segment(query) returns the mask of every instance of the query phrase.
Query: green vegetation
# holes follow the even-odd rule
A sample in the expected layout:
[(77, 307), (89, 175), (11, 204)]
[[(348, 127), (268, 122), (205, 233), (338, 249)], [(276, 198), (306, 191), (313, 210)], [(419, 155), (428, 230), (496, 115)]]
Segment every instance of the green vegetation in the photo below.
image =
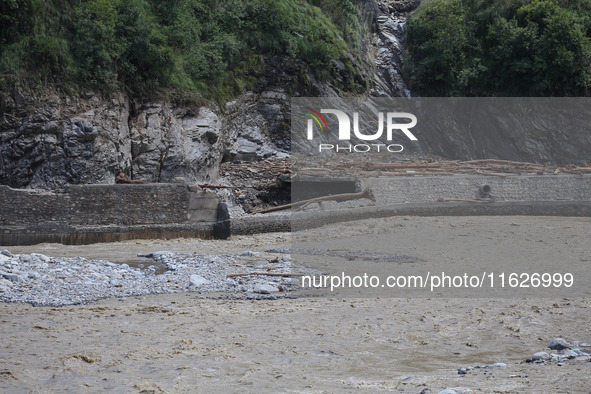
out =
[(354, 82), (340, 87), (346, 91), (364, 91), (366, 82), (358, 65), (360, 61), (355, 57), (360, 44), (357, 0), (136, 0), (0, 0), (0, 80), (4, 85), (23, 82), (49, 84), (70, 88), (82, 85), (108, 91), (124, 89), (136, 97), (165, 92), (187, 92), (211, 99), (225, 99), (253, 87), (266, 71), (270, 60), (298, 67), (297, 84), (310, 84), (313, 79), (341, 84), (335, 62), (342, 63)]
[(406, 69), (412, 88), (424, 95), (451, 95), (484, 96), (493, 95), (524, 96), (549, 95), (564, 96), (587, 95), (591, 86), (591, 0), (425, 0), (408, 23), (407, 37), (408, 53)]

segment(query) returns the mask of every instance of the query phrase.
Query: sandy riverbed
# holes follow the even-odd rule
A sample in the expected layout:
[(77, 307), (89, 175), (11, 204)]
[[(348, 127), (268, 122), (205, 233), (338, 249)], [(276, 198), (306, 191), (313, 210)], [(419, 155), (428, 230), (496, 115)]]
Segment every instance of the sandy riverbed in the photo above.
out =
[[(517, 364), (545, 348), (554, 337), (562, 337), (569, 341), (591, 342), (590, 297), (522, 298), (351, 298), (328, 297), (249, 301), (218, 299), (212, 294), (185, 293), (105, 300), (89, 305), (59, 308), (40, 308), (15, 304), (0, 304), (0, 391), (67, 392), (127, 391), (164, 392), (415, 392), (428, 388), (435, 393), (447, 387), (467, 387), (479, 392), (591, 392), (591, 363), (571, 360), (563, 365)], [(587, 262), (590, 257), (591, 218), (469, 217), (459, 218), (393, 218), (379, 222), (371, 229), (377, 234), (396, 227), (399, 243), (390, 245), (396, 252), (429, 261), (461, 261), (477, 258), (476, 249), (487, 250), (496, 244), (499, 256), (531, 254), (522, 261), (549, 260)], [(227, 242), (194, 240), (144, 241), (82, 246), (41, 245), (8, 249), (15, 253), (37, 252), (52, 256), (77, 256), (125, 261), (143, 253), (159, 250), (211, 253), (237, 253), (246, 250), (262, 250), (289, 245), (290, 234), (263, 234), (249, 237), (236, 237)], [(344, 239), (352, 224), (339, 224), (338, 231), (312, 230), (308, 236)], [(507, 368), (474, 370), (459, 376), (456, 369), (497, 363), (507, 363)]]

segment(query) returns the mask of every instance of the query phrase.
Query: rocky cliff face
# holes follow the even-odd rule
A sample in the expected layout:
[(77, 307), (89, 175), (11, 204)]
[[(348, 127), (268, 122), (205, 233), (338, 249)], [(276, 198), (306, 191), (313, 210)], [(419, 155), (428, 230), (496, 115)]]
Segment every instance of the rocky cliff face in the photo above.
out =
[(15, 187), (29, 187), (56, 188), (66, 184), (93, 183), (112, 183), (114, 174), (118, 171), (127, 171), (131, 165), (131, 142), (128, 124), (129, 116), (129, 107), (128, 102), (123, 95), (118, 95), (109, 100), (101, 99), (96, 96), (81, 98), (62, 97), (54, 94), (42, 97), (26, 96), (17, 91), (3, 100), (4, 117), (0, 122), (0, 183)]
[[(6, 92), (0, 99), (0, 183), (18, 188), (60, 188), (67, 184), (114, 183), (116, 175), (122, 172), (132, 179), (155, 182), (170, 182), (183, 178), (188, 182), (209, 182), (218, 178), (220, 162), (225, 161), (244, 160), (249, 161), (286, 157), (290, 149), (290, 95), (341, 96), (339, 88), (317, 82), (311, 75), (312, 86), (301, 92), (297, 90), (298, 64), (287, 64), (280, 59), (268, 59), (266, 74), (255, 92), (247, 92), (219, 109), (204, 107), (190, 109), (162, 101), (134, 103), (123, 92), (107, 97), (92, 93), (74, 97), (47, 92), (39, 96), (18, 91)], [(502, 135), (502, 127), (491, 134), (446, 126), (443, 131), (434, 127), (419, 154), (423, 156), (433, 155), (457, 159), (493, 157), (559, 163), (582, 161), (588, 158), (589, 147), (588, 133), (565, 135), (548, 130), (513, 127), (510, 136)], [(410, 95), (402, 75), (405, 16), (419, 4), (421, 0), (383, 1), (365, 0), (361, 9), (370, 31), (361, 48), (367, 62), (367, 74), (374, 79), (369, 95), (379, 97), (404, 97)], [(346, 85), (349, 77), (345, 72), (336, 79)], [(509, 147), (505, 141), (514, 141)]]
[[(190, 182), (209, 181), (217, 178), (222, 160), (257, 160), (286, 156), (272, 141), (272, 136), (288, 124), (289, 98), (280, 88), (256, 94), (249, 93), (228, 104), (224, 115), (205, 106), (197, 109), (182, 108), (166, 102), (148, 102), (134, 106), (124, 94), (117, 94), (109, 98), (89, 93), (84, 97), (65, 97), (55, 94), (39, 98), (15, 92), (3, 100), (4, 117), (0, 122), (0, 183), (19, 188), (59, 188), (67, 184), (114, 183), (116, 175), (121, 172), (133, 179), (154, 182), (171, 182), (180, 177)], [(277, 140), (288, 149), (288, 143)]]
[(370, 92), (370, 95), (376, 97), (410, 97), (411, 93), (407, 86), (402, 73), (404, 53), (404, 32), (406, 24), (406, 16), (420, 4), (420, 0), (408, 0), (406, 1), (386, 1), (378, 3), (378, 7), (375, 13), (376, 30), (373, 39), (373, 44), (377, 49), (375, 56), (374, 86)]
[[(0, 183), (19, 188), (60, 188), (67, 184), (112, 183), (121, 171), (131, 179), (153, 182), (170, 182), (183, 178), (188, 182), (209, 182), (219, 177), (219, 166), (222, 161), (252, 161), (287, 157), (290, 149), (290, 95), (341, 96), (339, 88), (317, 81), (312, 74), (300, 81), (303, 66), (278, 57), (268, 58), (265, 74), (254, 92), (246, 92), (221, 108), (183, 108), (164, 101), (134, 102), (122, 92), (107, 97), (91, 92), (74, 97), (54, 92), (36, 95), (19, 91), (5, 92), (0, 98)], [(379, 10), (374, 0), (366, 0), (363, 4), (365, 13), (372, 25)], [(343, 66), (335, 83), (345, 86), (354, 82)], [(381, 86), (380, 91), (386, 95), (399, 95), (391, 90), (397, 83)], [(365, 52), (371, 63), (376, 48), (365, 44)]]
[[(0, 148), (0, 183), (15, 187), (48, 188), (58, 188), (67, 184), (102, 183), (114, 183), (114, 178), (120, 171), (133, 176), (135, 171), (139, 179), (149, 181), (168, 180), (183, 173), (185, 169), (191, 167), (191, 176), (206, 175), (209, 169), (208, 157), (202, 158), (203, 151), (210, 151), (207, 156), (219, 155), (222, 150), (213, 135), (219, 134), (219, 127), (216, 123), (217, 116), (205, 108), (197, 114), (180, 113), (166, 104), (148, 104), (142, 107), (137, 115), (132, 115), (128, 98), (121, 93), (107, 99), (88, 93), (86, 97), (62, 97), (56, 94), (39, 98), (27, 97), (17, 92), (4, 100), (5, 117), (0, 124), (2, 136)], [(183, 155), (182, 150), (188, 151), (195, 150), (190, 156)], [(192, 166), (198, 159), (203, 166)]]
[(221, 133), (221, 119), (210, 108), (202, 107), (195, 111), (188, 109), (179, 108), (167, 103), (152, 102), (141, 105), (138, 109), (136, 114), (129, 116), (129, 133), (130, 143), (129, 160), (130, 164), (129, 175), (134, 179), (157, 182), (169, 182), (181, 177), (192, 181), (199, 180), (207, 181), (218, 172), (221, 157), (227, 144), (227, 137)]

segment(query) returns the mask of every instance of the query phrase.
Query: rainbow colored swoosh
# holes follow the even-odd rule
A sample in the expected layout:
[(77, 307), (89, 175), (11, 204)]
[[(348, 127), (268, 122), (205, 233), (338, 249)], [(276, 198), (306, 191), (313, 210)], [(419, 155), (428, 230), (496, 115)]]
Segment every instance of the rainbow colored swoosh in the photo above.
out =
[[(328, 131), (328, 127), (326, 122), (323, 116), (318, 112), (312, 109), (308, 108), (307, 109), (313, 113), (309, 113), (308, 111), (307, 115), (311, 116), (318, 124), (322, 130), (326, 129), (326, 131)], [(322, 120), (322, 123), (319, 121)], [(324, 123), (324, 128), (323, 126)]]

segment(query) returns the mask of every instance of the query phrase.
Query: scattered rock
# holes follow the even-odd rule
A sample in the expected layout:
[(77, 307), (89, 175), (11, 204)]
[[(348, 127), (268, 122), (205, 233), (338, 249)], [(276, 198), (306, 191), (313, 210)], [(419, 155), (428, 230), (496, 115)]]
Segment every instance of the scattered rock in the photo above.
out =
[(11, 258), (14, 257), (13, 254), (8, 251), (8, 250), (5, 249), (0, 252), (1, 255)]
[(562, 357), (565, 358), (570, 359), (575, 358), (581, 355), (578, 351), (574, 350), (569, 350), (563, 354)]
[(33, 257), (32, 259), (31, 255), (25, 254), (19, 254), (18, 257), (19, 261), (29, 264), (30, 263), (33, 261)]
[[(0, 271), (0, 302), (11, 302), (28, 303), (35, 306), (58, 306), (82, 304), (105, 298), (194, 291), (219, 293), (215, 297), (245, 299), (276, 298), (279, 291), (289, 293), (297, 288), (298, 282), (283, 277), (249, 276), (248, 274), (262, 270), (276, 273), (287, 272), (293, 273), (292, 260), (287, 256), (282, 256), (282, 267), (278, 268), (275, 263), (264, 261), (253, 267), (249, 258), (232, 255), (203, 255), (163, 251), (149, 254), (155, 261), (168, 269), (157, 272), (149, 267), (142, 270), (125, 264), (117, 264), (102, 260), (88, 260), (81, 257), (67, 258), (50, 258), (49, 263), (42, 263), (38, 256), (31, 256), (25, 261), (19, 260), (17, 271), (13, 264)], [(304, 275), (320, 275), (319, 271), (302, 267), (298, 270)], [(248, 276), (228, 277), (233, 273), (244, 273)]]
[(198, 287), (209, 284), (211, 282), (199, 275), (194, 274), (190, 276), (190, 284), (193, 286)]
[(11, 282), (16, 283), (21, 283), (25, 281), (25, 278), (22, 276), (18, 274), (14, 273), (8, 273), (1, 271), (0, 270), (0, 275)]
[(548, 347), (549, 348), (555, 350), (561, 350), (566, 349), (571, 347), (571, 344), (567, 342), (562, 338), (556, 338), (551, 341), (551, 342)]
[(496, 368), (503, 368), (507, 367), (507, 364), (500, 362), (493, 364), (487, 367), (491, 369)]
[(463, 387), (459, 387), (455, 388), (447, 388), (439, 392), (438, 394), (476, 394), (474, 393), (476, 392), (471, 389)]
[(532, 358), (534, 361), (539, 360), (546, 360), (550, 359), (550, 355), (546, 352), (538, 352), (534, 354)]
[(463, 375), (467, 374), (467, 369), (465, 368), (461, 368), (457, 370), (458, 374)]
[(255, 286), (253, 291), (256, 293), (265, 294), (269, 294), (279, 292), (279, 288), (271, 285), (265, 284), (259, 284)]
[(10, 288), (13, 287), (13, 283), (10, 281), (6, 279), (2, 278), (0, 278), (0, 286), (6, 287)]
[(145, 255), (138, 255), (138, 257), (143, 257), (150, 258), (156, 261), (161, 262), (168, 256), (170, 256), (175, 252), (167, 251), (159, 251), (155, 252), (149, 253)]
[(262, 256), (261, 253), (250, 251), (246, 251), (240, 254), (240, 256), (256, 257), (260, 257)]
[(49, 262), (50, 260), (50, 258), (42, 254), (36, 253), (31, 253), (31, 258), (35, 259), (42, 262)]

